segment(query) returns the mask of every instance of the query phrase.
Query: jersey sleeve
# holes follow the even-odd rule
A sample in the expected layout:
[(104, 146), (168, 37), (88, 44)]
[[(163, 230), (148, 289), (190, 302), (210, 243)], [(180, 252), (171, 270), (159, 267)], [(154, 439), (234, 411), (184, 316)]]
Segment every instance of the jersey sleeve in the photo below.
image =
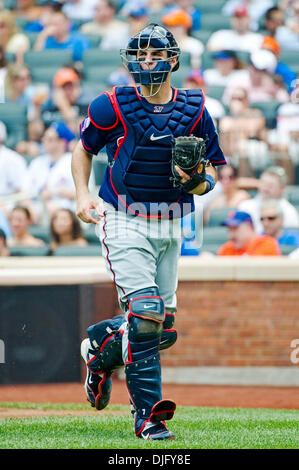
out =
[(202, 116), (195, 128), (192, 134), (198, 137), (202, 137), (205, 141), (206, 145), (206, 149), (207, 159), (211, 162), (213, 166), (224, 165), (227, 163), (219, 144), (218, 135), (216, 131), (214, 123), (211, 116), (206, 108), (204, 108)]
[(109, 94), (105, 92), (94, 99), (90, 104), (88, 110), (88, 116), (80, 123), (80, 137), (83, 146), (87, 152), (96, 155), (106, 145), (109, 134), (109, 130), (113, 129), (118, 123), (118, 117), (115, 111)]

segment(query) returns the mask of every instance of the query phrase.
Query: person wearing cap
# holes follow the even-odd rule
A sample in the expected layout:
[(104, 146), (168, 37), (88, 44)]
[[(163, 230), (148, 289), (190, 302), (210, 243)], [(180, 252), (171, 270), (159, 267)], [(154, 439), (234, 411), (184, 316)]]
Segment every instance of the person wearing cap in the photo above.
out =
[[(23, 156), (4, 145), (7, 138), (7, 132), (5, 124), (0, 120), (0, 192), (0, 197), (11, 196), (24, 190), (24, 185), (26, 185), (26, 162)], [(10, 207), (8, 202), (7, 206), (4, 206), (4, 210)]]
[(71, 66), (63, 66), (55, 73), (53, 80), (53, 86), (49, 98), (41, 105), (40, 110), (42, 119), (46, 122), (51, 122), (62, 119), (72, 130), (76, 135), (78, 132), (78, 127), (82, 114), (86, 113), (90, 100), (94, 97), (94, 93), (81, 85), (81, 77), (78, 71)]
[(281, 103), (285, 103), (289, 101), (289, 94), (283, 85), (282, 80), (277, 80), (275, 73), (277, 65), (277, 60), (274, 54), (268, 50), (260, 49), (250, 53), (250, 60), (247, 66), (248, 74), (241, 79), (238, 77), (233, 77), (229, 82), (225, 89), (222, 100), (225, 105), (229, 104), (232, 94), (237, 87), (241, 87), (247, 90), (249, 103), (262, 102), (277, 101)]
[(180, 8), (184, 10), (190, 15), (192, 19), (192, 23), (191, 30), (192, 32), (197, 31), (201, 29), (201, 25), (202, 13), (195, 3), (194, 0), (177, 0), (175, 4), (176, 5)]
[(228, 234), (229, 240), (220, 247), (217, 252), (217, 256), (280, 256), (281, 254), (277, 241), (272, 237), (265, 235), (257, 235), (255, 231), (252, 219), (249, 213), (237, 210), (231, 213), (228, 217), (222, 224), (228, 228)]
[(204, 51), (204, 45), (200, 40), (190, 36), (190, 32), (192, 28), (192, 17), (185, 10), (179, 9), (173, 9), (169, 13), (162, 17), (162, 22), (172, 33), (177, 39), (177, 41), (182, 52), (189, 53), (191, 57), (191, 67), (196, 69), (201, 67), (201, 57)]
[(29, 165), (27, 171), (27, 188), (31, 195), (31, 199), (32, 211), (35, 223), (43, 223), (48, 221), (48, 217), (59, 207), (65, 207), (74, 210), (75, 204), (75, 188), (71, 172), (71, 154), (68, 150), (68, 144), (76, 137), (64, 123), (53, 123), (43, 134), (42, 141), (46, 154), (36, 157)]
[(83, 35), (79, 33), (71, 31), (71, 24), (66, 14), (61, 11), (59, 11), (52, 14), (48, 23), (38, 35), (34, 45), (34, 50), (39, 51), (50, 49), (67, 50), (71, 50), (73, 54), (73, 60), (76, 62), (82, 62), (83, 52), (91, 47), (90, 41)]
[(207, 49), (210, 51), (231, 50), (238, 51), (251, 52), (256, 50), (260, 47), (263, 37), (261, 34), (250, 31), (249, 26), (250, 22), (250, 18), (246, 7), (244, 6), (236, 9), (231, 18), (231, 29), (225, 29), (214, 32), (210, 37), (207, 43)]
[(247, 78), (248, 72), (245, 65), (239, 58), (236, 52), (227, 50), (223, 50), (221, 51), (217, 51), (212, 54), (213, 61), (215, 67), (204, 70), (203, 74), (208, 86), (226, 86), (232, 78), (237, 78), (241, 80)]
[(238, 8), (246, 7), (250, 18), (250, 30), (254, 31), (258, 31), (260, 19), (264, 16), (265, 12), (274, 4), (273, 0), (227, 0), (223, 6), (221, 11), (224, 16), (229, 16), (233, 15), (234, 11)]
[(275, 39), (270, 36), (265, 36), (261, 45), (261, 49), (268, 50), (274, 54), (277, 60), (276, 68), (273, 73), (282, 77), (283, 81), (287, 88), (290, 93), (294, 90), (296, 80), (297, 76), (295, 72), (290, 68), (290, 66), (281, 61), (280, 58), (281, 49), (279, 43)]
[(299, 216), (295, 207), (289, 202), (285, 196), (285, 192), (288, 181), (284, 168), (277, 166), (272, 166), (263, 171), (258, 181), (258, 190), (255, 197), (241, 203), (238, 207), (239, 210), (248, 212), (251, 216), (257, 233), (263, 233), (263, 227), (260, 219), (261, 215), (261, 206), (264, 201), (272, 199), (279, 201), (281, 209), (283, 213), (284, 224), (282, 225), (286, 228), (299, 228)]

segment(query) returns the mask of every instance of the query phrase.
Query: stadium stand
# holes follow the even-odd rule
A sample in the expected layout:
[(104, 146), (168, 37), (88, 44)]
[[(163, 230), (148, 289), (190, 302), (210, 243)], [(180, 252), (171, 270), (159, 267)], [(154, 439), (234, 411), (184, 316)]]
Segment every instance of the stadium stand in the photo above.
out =
[[(90, 90), (94, 97), (108, 88), (108, 79), (111, 73), (119, 69), (121, 63), (118, 51), (106, 51), (99, 48), (102, 39), (99, 35), (85, 35), (90, 42), (91, 48), (83, 53), (82, 62), (77, 65), (82, 75), (82, 85)], [(28, 20), (18, 17), (16, 21), (20, 31), (27, 35), (30, 43), (30, 50), (24, 54), (24, 62), (30, 70), (33, 85), (40, 84), (45, 84), (51, 87), (55, 72), (62, 66), (66, 64), (72, 64), (72, 53), (68, 50), (53, 50), (35, 51), (34, 46), (38, 33), (34, 31), (26, 31)], [(201, 13), (201, 29), (194, 31), (190, 31), (190, 35), (200, 40), (205, 46), (213, 32), (223, 29), (231, 29), (231, 17), (222, 15), (221, 11), (227, 0), (196, 0), (192, 3)], [(18, 142), (28, 139), (28, 110), (25, 105), (17, 103), (0, 103), (0, 120), (6, 124), (8, 137), (5, 145), (13, 150)], [(207, 226), (204, 229), (204, 236), (202, 249), (216, 254), (219, 245), (225, 241), (226, 229), (220, 225), (231, 209), (212, 209)], [(58, 256), (100, 256), (99, 240), (93, 230), (84, 228), (84, 235), (89, 245), (85, 247), (61, 247), (52, 254)], [(50, 234), (47, 226), (33, 225), (30, 230), (32, 234), (44, 240), (46, 244), (45, 248), (31, 249), (16, 247), (12, 250), (12, 255), (29, 256), (49, 255)], [(259, 109), (265, 118), (267, 130), (275, 129), (277, 122), (277, 110), (281, 103), (275, 100), (251, 103), (250, 107)], [(286, 198), (299, 210), (299, 164), (294, 161), (291, 165), (292, 178), (286, 192)], [(173, 86), (182, 87), (184, 80), (191, 70), (190, 54), (182, 53), (180, 59), (180, 68), (173, 76)], [(298, 51), (287, 50), (281, 49), (280, 61), (291, 67), (295, 73), (299, 75)], [(106, 167), (106, 162), (98, 156), (93, 161), (96, 188), (100, 186)], [(202, 56), (201, 71), (214, 67), (213, 54), (209, 51), (205, 50)], [(221, 101), (225, 87), (221, 86), (209, 86), (207, 90), (208, 96)], [(239, 52), (238, 55), (245, 65), (249, 63), (250, 58), (248, 52)], [(3, 8), (14, 10), (15, 0), (3, 0)], [(118, 2), (117, 18), (126, 21), (121, 11), (121, 7), (125, 5), (126, 1)], [(5, 53), (5, 57), (8, 64), (16, 62), (16, 54)], [(84, 21), (80, 19), (72, 21), (72, 28), (77, 32)], [(160, 11), (155, 11), (149, 19), (158, 21), (161, 17)], [(259, 32), (265, 35), (263, 17), (259, 20), (260, 28)], [(290, 247), (282, 247), (283, 254), (288, 255)], [(253, 197), (255, 190), (249, 186), (248, 190)], [(258, 169), (253, 176), (258, 177), (262, 169)], [(43, 0), (39, 0), (35, 4), (43, 5)], [(31, 157), (24, 155), (29, 164)], [(49, 125), (51, 121), (45, 121), (45, 126)], [(224, 106), (227, 114), (228, 107)], [(280, 156), (278, 152), (272, 154)], [(37, 142), (41, 147), (43, 143)], [(233, 157), (228, 155), (228, 160)]]

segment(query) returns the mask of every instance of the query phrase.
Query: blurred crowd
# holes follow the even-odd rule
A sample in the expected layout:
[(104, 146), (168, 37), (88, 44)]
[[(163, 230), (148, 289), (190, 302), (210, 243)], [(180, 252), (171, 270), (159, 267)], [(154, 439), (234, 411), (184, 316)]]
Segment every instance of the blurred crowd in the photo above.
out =
[[(64, 245), (86, 246), (91, 242), (86, 235), (89, 229), (75, 217), (75, 190), (71, 172), (71, 152), (79, 138), (80, 123), (86, 115), (90, 101), (104, 90), (110, 90), (116, 85), (132, 85), (131, 77), (121, 65), (119, 50), (125, 47), (130, 37), (150, 22), (162, 23), (174, 34), (182, 51), (180, 67), (173, 75), (174, 86), (201, 89), (205, 92), (205, 104), (214, 121), (228, 165), (219, 170), (219, 180), (213, 192), (196, 200), (195, 219), (200, 212), (206, 236), (200, 246), (198, 235), (192, 229), (182, 242), (182, 255), (210, 253), (221, 256), (226, 255), (260, 254), (296, 256), (299, 238), (299, 0), (178, 0), (174, 2), (170, 0), (0, 0), (0, 256), (8, 256), (17, 246), (36, 247), (49, 246), (51, 252)], [(95, 158), (89, 189), (96, 195), (106, 163), (104, 150)], [(222, 234), (225, 227), (225, 237), (215, 250), (207, 242), (217, 228)], [(219, 214), (219, 221), (214, 224), (215, 214)], [(183, 221), (193, 226), (195, 221)]]

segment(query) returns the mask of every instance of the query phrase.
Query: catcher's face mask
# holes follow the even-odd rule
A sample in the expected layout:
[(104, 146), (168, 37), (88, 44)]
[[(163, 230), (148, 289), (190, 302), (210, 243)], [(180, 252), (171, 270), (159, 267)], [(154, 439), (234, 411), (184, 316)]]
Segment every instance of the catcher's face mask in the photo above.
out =
[[(171, 64), (173, 57), (179, 58), (180, 50), (172, 34), (165, 28), (156, 24), (151, 24), (146, 27), (130, 40), (126, 49), (121, 49), (120, 53), (123, 63), (133, 77), (136, 84), (144, 85), (149, 89), (149, 94), (141, 96), (148, 97), (156, 95), (159, 91), (163, 83), (165, 82), (170, 71), (176, 71), (179, 67), (179, 62), (177, 61), (173, 69)], [(152, 52), (151, 63), (148, 63), (147, 52)], [(156, 65), (153, 67), (153, 62)]]

